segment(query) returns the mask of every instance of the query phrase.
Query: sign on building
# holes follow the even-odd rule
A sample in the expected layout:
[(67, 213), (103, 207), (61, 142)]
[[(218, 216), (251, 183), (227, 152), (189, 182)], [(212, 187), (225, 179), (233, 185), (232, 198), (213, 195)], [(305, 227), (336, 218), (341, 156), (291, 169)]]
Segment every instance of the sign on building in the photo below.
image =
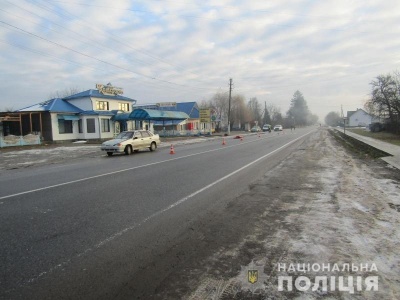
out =
[(116, 95), (123, 94), (123, 89), (121, 88), (112, 86), (111, 83), (106, 84), (108, 85), (98, 84), (96, 84), (96, 89), (98, 89), (100, 93), (104, 94), (105, 95), (111, 95), (115, 96)]
[(161, 103), (157, 103), (155, 104), (159, 107), (176, 107), (177, 103), (175, 102), (163, 102)]

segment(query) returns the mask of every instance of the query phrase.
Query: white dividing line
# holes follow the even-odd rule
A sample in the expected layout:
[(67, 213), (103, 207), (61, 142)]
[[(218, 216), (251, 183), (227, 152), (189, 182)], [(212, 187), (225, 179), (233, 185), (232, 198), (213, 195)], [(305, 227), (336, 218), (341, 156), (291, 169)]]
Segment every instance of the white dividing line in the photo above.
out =
[[(81, 257), (94, 250), (98, 249), (112, 241), (116, 238), (121, 236), (126, 233), (134, 229), (139, 227), (158, 216), (168, 211), (192, 198), (206, 190), (229, 178), (260, 161), (286, 147), (304, 137), (315, 131), (311, 131), (282, 146), (263, 156), (230, 173), (208, 185), (179, 200), (165, 208), (154, 213), (147, 217), (139, 223), (134, 224), (119, 231), (115, 233), (103, 240), (94, 245), (92, 248), (89, 248), (82, 252), (76, 255), (77, 258)], [(70, 263), (72, 259), (69, 259), (51, 268), (47, 271), (40, 273), (37, 277), (29, 279), (27, 282), (29, 283), (37, 280), (44, 275), (52, 272), (61, 267), (64, 267)]]
[(116, 171), (105, 173), (98, 175), (91, 176), (75, 180), (69, 181), (62, 183), (52, 185), (45, 187), (30, 190), (0, 197), (0, 200), (14, 197), (27, 194), (45, 190), (76, 183), (107, 176), (116, 174), (133, 170), (146, 167), (164, 163), (173, 161), (190, 157), (194, 156), (208, 153), (216, 151), (220, 151), (229, 148), (243, 145), (260, 141), (260, 139), (255, 140), (246, 142), (242, 142), (239, 144), (229, 146), (225, 146), (220, 148), (205, 151), (188, 155), (165, 160), (147, 164), (139, 166), (128, 168)]

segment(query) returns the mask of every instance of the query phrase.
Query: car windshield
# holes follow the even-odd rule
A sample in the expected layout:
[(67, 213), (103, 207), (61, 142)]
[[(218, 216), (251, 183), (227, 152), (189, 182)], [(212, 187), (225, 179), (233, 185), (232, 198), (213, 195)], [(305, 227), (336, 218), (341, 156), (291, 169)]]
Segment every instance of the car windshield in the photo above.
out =
[(122, 132), (115, 138), (118, 139), (128, 139), (132, 138), (133, 134), (133, 132)]

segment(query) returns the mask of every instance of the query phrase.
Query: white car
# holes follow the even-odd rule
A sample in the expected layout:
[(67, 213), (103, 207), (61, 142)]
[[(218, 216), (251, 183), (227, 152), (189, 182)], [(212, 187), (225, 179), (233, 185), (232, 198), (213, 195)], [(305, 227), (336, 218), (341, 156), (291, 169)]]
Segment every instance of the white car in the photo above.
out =
[(112, 156), (115, 153), (124, 153), (129, 156), (133, 152), (138, 152), (139, 150), (148, 149), (151, 151), (154, 151), (160, 143), (160, 139), (158, 134), (154, 134), (149, 131), (145, 130), (137, 130), (133, 131), (125, 131), (120, 133), (115, 139), (104, 142), (101, 146), (101, 150), (106, 152), (108, 156)]
[(274, 127), (274, 131), (283, 131), (283, 126), (281, 125), (275, 125)]

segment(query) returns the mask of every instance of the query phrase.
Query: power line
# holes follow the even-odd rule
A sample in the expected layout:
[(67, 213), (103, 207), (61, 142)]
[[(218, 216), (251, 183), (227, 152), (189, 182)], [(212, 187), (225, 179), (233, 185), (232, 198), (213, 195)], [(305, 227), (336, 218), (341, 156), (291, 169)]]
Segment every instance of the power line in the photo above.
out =
[(50, 40), (42, 37), (38, 35), (27, 31), (23, 29), (8, 23), (0, 20), (0, 23), (2, 23), (18, 31), (20, 31), (26, 34), (42, 40), (57, 46), (73, 52), (83, 56), (111, 66), (131, 73), (150, 79), (155, 80), (166, 83), (182, 87), (186, 87), (190, 88), (199, 89), (209, 90), (209, 88), (204, 88), (184, 85), (150, 76), (136, 72), (131, 70), (114, 64), (87, 54), (71, 48)]
[[(201, 76), (195, 73), (189, 71), (189, 72), (182, 67), (170, 63), (164, 59), (156, 56), (143, 49), (132, 47), (131, 45), (121, 41), (117, 39), (113, 36), (108, 33), (108, 32), (100, 30), (96, 27), (91, 26), (91, 24), (67, 12), (68, 15), (73, 16), (71, 17), (70, 17), (65, 14), (61, 12), (57, 11), (55, 11), (47, 6), (39, 4), (38, 2), (34, 3), (33, 4), (41, 8), (50, 12), (55, 13), (62, 17), (64, 17), (70, 20), (78, 20), (83, 23), (89, 28), (93, 30), (109, 36), (110, 40), (127, 47), (130, 49), (149, 57), (157, 61), (168, 65), (178, 70), (192, 74), (198, 77), (202, 77)], [(196, 79), (194, 79), (194, 80), (204, 84), (206, 82)]]

